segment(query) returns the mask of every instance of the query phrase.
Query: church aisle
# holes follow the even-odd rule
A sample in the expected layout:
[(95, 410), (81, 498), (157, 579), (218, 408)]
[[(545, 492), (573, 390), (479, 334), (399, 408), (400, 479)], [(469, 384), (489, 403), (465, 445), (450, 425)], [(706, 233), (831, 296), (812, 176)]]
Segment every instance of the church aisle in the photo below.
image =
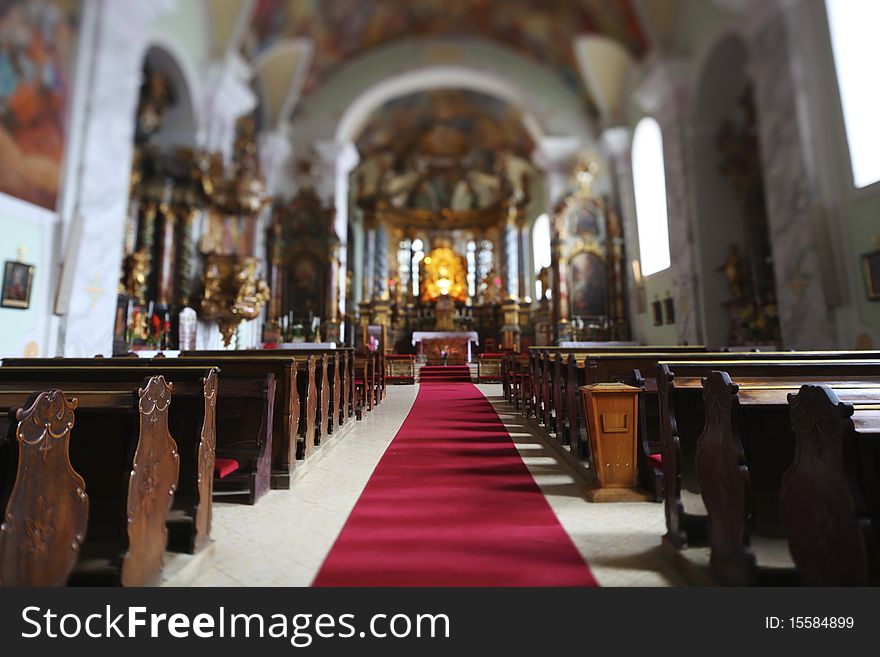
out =
[(593, 586), (597, 584), (584, 560), (560, 524), (515, 447), (500, 418), (484, 395), (473, 384), (439, 382), (422, 385), (410, 415), (382, 458), (314, 582), (315, 586)]
[[(308, 464), (307, 471), (288, 491), (272, 490), (255, 506), (220, 503), (214, 505), (213, 545), (200, 561), (164, 583), (171, 586), (310, 586), (385, 451), (407, 418), (419, 390), (417, 386), (390, 386), (380, 409), (359, 422), (315, 462)], [(522, 459), (567, 533), (588, 563), (597, 581), (604, 586), (674, 586), (686, 584), (662, 557), (660, 542), (664, 529), (662, 504), (590, 504), (580, 495), (581, 484), (501, 397), (501, 385), (476, 385), (494, 407)]]

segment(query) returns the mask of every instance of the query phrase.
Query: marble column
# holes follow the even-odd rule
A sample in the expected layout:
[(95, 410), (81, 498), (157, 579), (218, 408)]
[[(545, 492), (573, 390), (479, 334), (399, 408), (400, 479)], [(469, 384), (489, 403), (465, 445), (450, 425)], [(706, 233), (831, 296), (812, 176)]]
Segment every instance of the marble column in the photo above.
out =
[(518, 297), (521, 302), (525, 302), (530, 297), (527, 287), (527, 273), (526, 269), (527, 263), (527, 254), (526, 250), (527, 246), (525, 235), (526, 231), (524, 217), (518, 217), (516, 226), (518, 250)]
[(568, 263), (561, 249), (562, 239), (565, 235), (565, 227), (557, 224), (556, 217), (556, 207), (569, 190), (571, 177), (578, 153), (581, 147), (581, 141), (575, 137), (545, 137), (539, 143), (533, 155), (533, 159), (537, 167), (545, 173), (545, 208), (551, 222), (551, 265), (553, 273), (551, 302), (554, 331), (554, 339), (568, 339), (570, 332), (568, 324), (569, 312), (567, 275)]
[(157, 19), (176, 8), (177, 3), (168, 0), (152, 3), (130, 0), (84, 3), (83, 21), (95, 26), (90, 65), (91, 73), (76, 94), (86, 94), (89, 100), (83, 122), (74, 128), (81, 131), (81, 147), (76, 168), (79, 174), (69, 179), (66, 194), (73, 197), (71, 217), (64, 235), (62, 271), (56, 313), (64, 316), (59, 325), (58, 351), (60, 355), (75, 357), (112, 354), (116, 298), (124, 246), (125, 218), (129, 203), (131, 163), (133, 158), (135, 115), (141, 81), (142, 62), (151, 36), (150, 27)]
[(365, 216), (364, 221), (365, 244), (364, 255), (363, 279), (362, 302), (370, 302), (376, 297), (375, 281), (375, 277), (377, 254), (377, 230), (376, 221), (373, 216)]
[(743, 0), (732, 3), (728, 0), (728, 7), (743, 13), (742, 30), (748, 49), (748, 73), (754, 87), (769, 228), (772, 245), (780, 324), (784, 347), (797, 349), (826, 348), (837, 343), (836, 325), (830, 308), (835, 282), (835, 266), (827, 237), (827, 228), (820, 223), (824, 216), (814, 169), (811, 162), (810, 135), (806, 133), (805, 109), (798, 100), (788, 13), (794, 10), (791, 4), (777, 0), (758, 2)]
[[(336, 285), (336, 304), (337, 316), (329, 319), (336, 323), (347, 314), (345, 291), (345, 285), (347, 266), (347, 245), (350, 202), (349, 195), (351, 173), (359, 161), (359, 154), (354, 144), (348, 141), (317, 141), (314, 148), (318, 156), (320, 165), (318, 191), (326, 207), (332, 208), (334, 215), (333, 225), (338, 241), (333, 265), (336, 270), (333, 278), (340, 283)], [(344, 329), (340, 334), (340, 339), (345, 340)]]
[[(670, 58), (660, 58), (653, 61), (643, 81), (634, 95), (641, 108), (658, 120), (662, 133), (666, 181), (669, 240), (672, 264), (677, 336), (680, 343), (697, 344), (703, 341), (695, 232), (697, 221), (694, 203), (691, 120), (689, 109), (691, 90), (690, 69), (684, 61)], [(722, 312), (720, 307), (712, 312)]]
[(205, 95), (202, 101), (204, 116), (204, 125), (202, 139), (203, 147), (210, 152), (221, 152), (226, 163), (230, 162), (235, 139), (236, 122), (239, 118), (252, 111), (257, 103), (257, 98), (250, 85), (253, 72), (249, 64), (239, 55), (231, 53), (222, 59), (209, 63), (205, 77)]
[(621, 264), (624, 270), (620, 273), (625, 280), (625, 292), (627, 303), (627, 313), (630, 319), (630, 330), (637, 341), (644, 342), (644, 336), (637, 333), (640, 324), (634, 320), (645, 308), (644, 287), (641, 281), (636, 281), (632, 266), (633, 254), (638, 254), (637, 223), (632, 183), (631, 154), (631, 131), (628, 127), (618, 126), (605, 129), (600, 136), (600, 143), (609, 163), (614, 183), (614, 196), (620, 209), (620, 220), (623, 235), (619, 246), (628, 259)]

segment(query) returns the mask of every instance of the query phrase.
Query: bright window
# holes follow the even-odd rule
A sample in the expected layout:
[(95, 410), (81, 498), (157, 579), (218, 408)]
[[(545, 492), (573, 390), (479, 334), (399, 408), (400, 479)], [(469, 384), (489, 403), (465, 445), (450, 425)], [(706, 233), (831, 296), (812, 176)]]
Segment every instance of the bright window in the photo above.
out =
[[(534, 266), (534, 273), (539, 274), (542, 268), (551, 266), (551, 234), (549, 217), (545, 212), (536, 219), (532, 229), (533, 258)], [(535, 279), (535, 294), (538, 299), (542, 298), (541, 281)]]
[(632, 148), (633, 174), (642, 276), (647, 276), (669, 268), (671, 262), (669, 246), (666, 187), (662, 137), (660, 127), (656, 120), (647, 116), (639, 122), (634, 132)]
[(861, 188), (880, 180), (880, 86), (877, 82), (876, 68), (880, 57), (880, 41), (877, 37), (877, 28), (880, 23), (880, 3), (876, 0), (826, 0), (832, 46), (855, 187)]

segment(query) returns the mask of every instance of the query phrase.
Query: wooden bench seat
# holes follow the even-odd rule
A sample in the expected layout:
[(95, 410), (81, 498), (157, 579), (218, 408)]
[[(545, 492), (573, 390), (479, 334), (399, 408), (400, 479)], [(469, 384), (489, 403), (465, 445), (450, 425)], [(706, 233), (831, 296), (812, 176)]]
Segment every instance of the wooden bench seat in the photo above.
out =
[(390, 384), (405, 384), (414, 385), (416, 373), (415, 360), (415, 356), (411, 354), (390, 354), (385, 356), (386, 372), (386, 381)]
[[(236, 362), (230, 363), (218, 380), (218, 399), (224, 400), (217, 405), (216, 446), (218, 457), (240, 460), (241, 468), (234, 476), (215, 481), (214, 496), (225, 501), (255, 503), (269, 488), (275, 412), (275, 399), (276, 381), (274, 372), (259, 364), (244, 364)], [(168, 374), (176, 370), (220, 368), (218, 359), (188, 360), (177, 358), (162, 358), (148, 359), (120, 357), (87, 359), (4, 359), (3, 366), (47, 367), (51, 368), (92, 367), (113, 368), (118, 367), (151, 368)], [(290, 375), (281, 368), (281, 374)], [(271, 389), (273, 396), (266, 398)]]
[[(727, 361), (713, 362), (664, 362), (659, 364), (659, 389), (662, 439), (662, 460), (666, 482), (667, 541), (679, 548), (699, 544), (706, 540), (718, 548), (714, 570), (721, 581), (739, 583), (754, 581), (758, 574), (748, 553), (748, 532), (753, 528), (764, 535), (780, 537), (781, 531), (776, 504), (782, 474), (791, 463), (794, 444), (785, 396), (805, 383), (837, 382), (840, 386), (853, 389), (854, 399), (870, 388), (880, 374), (880, 362), (843, 360), (815, 361)], [(708, 516), (684, 509), (681, 490), (702, 495), (709, 517), (714, 514), (710, 536)], [(731, 481), (734, 474), (748, 483), (748, 494), (736, 493), (739, 497), (731, 498), (731, 488), (718, 482)]]
[(289, 415), (292, 421), (287, 424), (286, 435), (298, 436), (298, 440), (292, 442), (284, 437), (275, 446), (272, 483), (274, 488), (288, 488), (294, 461), (309, 457), (321, 443), (347, 423), (353, 414), (351, 401), (354, 395), (353, 369), (353, 350), (349, 348), (320, 349), (276, 349), (229, 351), (186, 351), (181, 354), (181, 358), (263, 358), (287, 360), (297, 363), (294, 382), (290, 382), (290, 390), (281, 392), (284, 402), (290, 409)]
[(92, 389), (96, 386), (106, 390), (126, 389), (139, 384), (145, 376), (162, 375), (174, 385), (172, 394), (174, 401), (169, 416), (169, 429), (175, 440), (180, 458), (180, 475), (168, 524), (169, 534), (168, 550), (194, 553), (209, 544), (212, 509), (213, 476), (216, 447), (216, 400), (218, 384), (218, 372), (217, 368), (194, 367), (180, 368), (121, 366), (112, 364), (121, 361), (108, 359), (110, 365), (91, 366), (67, 366), (68, 360), (63, 361), (65, 367), (17, 366), (6, 365), (0, 369), (0, 390), (28, 381), (37, 385), (52, 384), (61, 387), (70, 394)]
[[(167, 537), (166, 525), (178, 480), (179, 460), (176, 444), (168, 429), (168, 412), (171, 405), (171, 385), (161, 375), (145, 377), (140, 386), (127, 390), (122, 386), (77, 391), (76, 426), (70, 430), (70, 464), (83, 479), (89, 496), (87, 530), (79, 556), (68, 580), (72, 584), (95, 584), (137, 586), (156, 584), (160, 578)], [(22, 381), (19, 390), (13, 389), (12, 374), (5, 374), (2, 396), (5, 404), (20, 405), (32, 396), (33, 383)]]
[(19, 395), (0, 392), (0, 406), (7, 419), (0, 426), (0, 571), (0, 587), (65, 586), (79, 556), (79, 552), (87, 531), (89, 502), (84, 480), (71, 464), (69, 454), (71, 430), (74, 426), (77, 400), (67, 399), (61, 390), (53, 389), (31, 394), (26, 400)]
[(478, 355), (477, 370), (477, 378), (478, 382), (502, 382), (504, 354), (500, 353), (495, 353), (485, 352)]
[(703, 348), (695, 352), (686, 352), (687, 347), (665, 348), (672, 349), (671, 353), (640, 347), (618, 352), (595, 353), (572, 350), (558, 350), (547, 352), (554, 355), (552, 359), (544, 357), (537, 368), (538, 385), (546, 392), (535, 394), (536, 404), (544, 404), (545, 426), (556, 431), (557, 439), (584, 460), (589, 458), (588, 437), (583, 410), (578, 393), (579, 386), (609, 382), (618, 382), (642, 388), (639, 403), (638, 471), (640, 488), (653, 493), (657, 501), (663, 500), (665, 475), (659, 465), (660, 442), (660, 411), (656, 374), (658, 361), (669, 359), (697, 361), (760, 361), (771, 357), (776, 360), (806, 360), (866, 358), (880, 358), (880, 352), (773, 352), (769, 355), (761, 352), (708, 352)]
[(780, 581), (779, 567), (770, 568), (760, 560), (750, 547), (752, 533), (781, 540), (785, 535), (779, 515), (779, 492), (784, 473), (794, 463), (795, 439), (789, 418), (788, 395), (795, 392), (806, 382), (832, 382), (846, 401), (857, 404), (877, 399), (880, 394), (880, 376), (842, 380), (839, 375), (810, 377), (740, 376), (734, 384), (726, 371), (712, 371), (702, 382), (705, 424), (696, 444), (695, 466), (700, 493), (707, 511), (708, 541), (712, 551), (711, 565), (714, 578), (722, 584), (745, 585), (768, 581)]

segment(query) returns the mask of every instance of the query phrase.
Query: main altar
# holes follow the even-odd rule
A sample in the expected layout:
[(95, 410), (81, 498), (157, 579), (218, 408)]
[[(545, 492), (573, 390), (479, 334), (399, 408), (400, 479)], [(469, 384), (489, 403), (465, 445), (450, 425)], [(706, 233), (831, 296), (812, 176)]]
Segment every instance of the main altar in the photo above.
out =
[(424, 355), (429, 365), (458, 365), (472, 362), (472, 345), (479, 345), (479, 334), (474, 331), (414, 331), (412, 337), (412, 345), (418, 347), (420, 355)]

